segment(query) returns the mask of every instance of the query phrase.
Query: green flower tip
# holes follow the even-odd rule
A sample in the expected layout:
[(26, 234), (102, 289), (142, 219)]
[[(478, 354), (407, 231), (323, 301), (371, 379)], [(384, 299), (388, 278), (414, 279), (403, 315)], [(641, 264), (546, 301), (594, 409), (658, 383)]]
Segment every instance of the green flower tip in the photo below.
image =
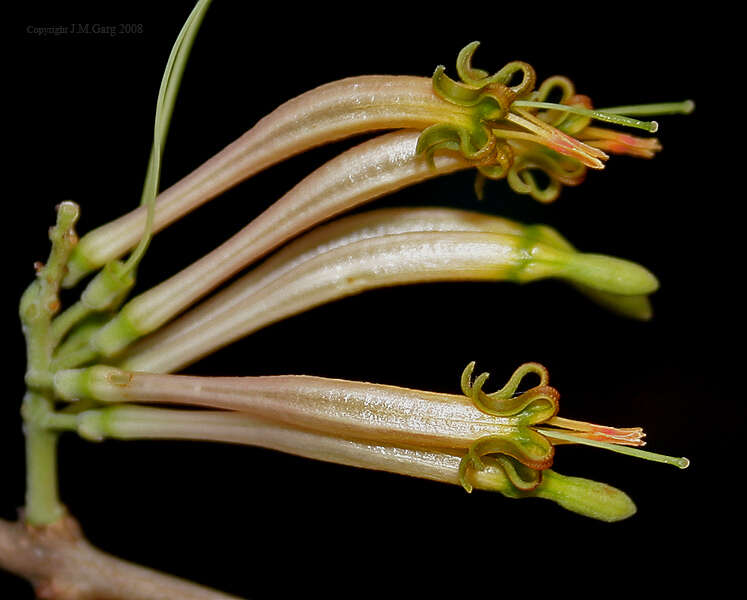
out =
[(636, 506), (629, 496), (620, 490), (607, 484), (582, 478), (565, 476), (551, 470), (545, 470), (543, 474), (542, 482), (533, 492), (534, 496), (551, 500), (568, 510), (584, 516), (607, 522), (621, 521), (630, 517), (636, 513)]
[(650, 271), (634, 262), (604, 255), (577, 253), (569, 256), (567, 262), (563, 268), (563, 276), (575, 282), (606, 292), (622, 295), (646, 295), (652, 293), (658, 289), (659, 283), (657, 279)]
[[(471, 471), (470, 477), (476, 488), (488, 491), (498, 492), (509, 498), (521, 499), (534, 497), (552, 501), (565, 509), (583, 516), (606, 522), (615, 522), (624, 520), (634, 515), (637, 509), (631, 498), (621, 490), (607, 484), (583, 478), (562, 475), (551, 469), (545, 469), (541, 473), (534, 471), (534, 485), (518, 486), (515, 482), (521, 482), (516, 473), (523, 465), (502, 456), (501, 459), (483, 458), (483, 469)], [(531, 478), (524, 474), (525, 480), (528, 484)], [(524, 471), (531, 472), (525, 467)]]

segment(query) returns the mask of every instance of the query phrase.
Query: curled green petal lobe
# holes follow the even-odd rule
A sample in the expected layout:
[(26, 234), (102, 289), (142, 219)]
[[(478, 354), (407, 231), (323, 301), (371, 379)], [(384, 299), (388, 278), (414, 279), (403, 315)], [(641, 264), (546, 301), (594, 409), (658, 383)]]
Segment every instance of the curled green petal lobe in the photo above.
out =
[(438, 150), (449, 150), (461, 153), (466, 159), (475, 161), (488, 160), (495, 154), (496, 138), (487, 130), (478, 129), (471, 131), (465, 128), (449, 124), (435, 124), (425, 129), (420, 136), (415, 151), (420, 154), (424, 153), (427, 160), (432, 167), (434, 153)]
[(481, 69), (476, 69), (472, 67), (471, 60), (474, 53), (481, 43), (478, 41), (473, 41), (463, 48), (458, 54), (456, 66), (457, 72), (461, 80), (466, 83), (478, 87), (481, 81), (488, 77), (489, 73)]
[[(490, 374), (484, 372), (472, 381), (472, 376), (475, 364), (471, 362), (463, 371), (461, 379), (461, 387), (464, 394), (471, 399), (475, 406), (484, 413), (502, 417), (512, 416), (522, 423), (528, 425), (544, 422), (556, 415), (559, 407), (559, 396), (558, 391), (548, 385), (549, 375), (546, 369), (538, 363), (525, 363), (518, 368), (503, 388), (491, 394), (483, 393), (482, 388)], [(520, 394), (515, 393), (525, 376), (533, 373), (539, 376), (540, 380), (538, 385)]]
[[(462, 152), (465, 157), (471, 160), (489, 161), (490, 165), (480, 165), (481, 173), (493, 179), (504, 177), (513, 160), (513, 152), (507, 143), (498, 144), (491, 128), (501, 122), (508, 113), (514, 101), (530, 93), (536, 81), (534, 71), (530, 65), (519, 61), (509, 63), (494, 75), (488, 76), (487, 72), (471, 67), (471, 57), (478, 44), (474, 42), (462, 50), (457, 61), (457, 70), (462, 81), (455, 81), (446, 75), (444, 65), (437, 66), (432, 79), (434, 93), (449, 103), (467, 109), (464, 116), (472, 125), (438, 124), (425, 130), (418, 144), (418, 152), (426, 152), (431, 163), (433, 151), (445, 149)], [(511, 87), (507, 86), (518, 72), (522, 73), (521, 82)]]
[(476, 41), (470, 43), (461, 50), (457, 58), (456, 69), (460, 78), (466, 85), (482, 89), (488, 86), (498, 84), (507, 86), (518, 71), (523, 74), (520, 82), (508, 88), (516, 98), (522, 97), (531, 92), (536, 84), (536, 74), (531, 65), (522, 61), (513, 61), (508, 63), (501, 69), (491, 76), (486, 71), (472, 67), (472, 57), (481, 43)]
[(455, 81), (445, 74), (445, 66), (439, 65), (436, 69), (432, 77), (434, 92), (440, 97), (450, 103), (465, 107), (474, 107), (480, 104), (484, 100), (485, 96), (482, 88), (468, 85)]
[(469, 493), (472, 489), (470, 478), (470, 472), (474, 470), (480, 471), (486, 468), (483, 458), (487, 456), (498, 458), (510, 457), (525, 468), (516, 467), (504, 469), (506, 475), (514, 486), (523, 491), (533, 489), (539, 484), (540, 478), (531, 471), (540, 471), (551, 466), (554, 454), (554, 449), (551, 443), (542, 435), (527, 427), (519, 427), (509, 435), (491, 435), (480, 438), (471, 446), (461, 462), (459, 472), (460, 483)]
[[(521, 194), (528, 194), (540, 202), (547, 203), (554, 201), (558, 196), (563, 185), (573, 186), (578, 185), (584, 181), (586, 174), (586, 167), (579, 162), (542, 147), (527, 148), (516, 157), (507, 173), (507, 181), (512, 190)], [(541, 173), (546, 181), (544, 184), (536, 178), (536, 173)]]

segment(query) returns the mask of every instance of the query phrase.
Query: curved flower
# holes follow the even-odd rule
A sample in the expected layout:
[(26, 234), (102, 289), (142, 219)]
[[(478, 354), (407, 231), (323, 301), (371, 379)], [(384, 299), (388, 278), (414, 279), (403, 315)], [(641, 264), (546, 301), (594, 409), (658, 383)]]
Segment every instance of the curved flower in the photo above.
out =
[[(137, 370), (162, 370), (168, 354), (180, 364), (188, 357), (192, 360), (274, 322), (337, 299), (380, 287), (440, 281), (510, 281), (521, 283), (552, 277), (610, 294), (638, 296), (653, 293), (659, 286), (654, 275), (638, 264), (604, 255), (583, 253), (533, 238), (531, 230), (520, 236), (501, 233), (456, 230), (452, 231), (416, 231), (361, 239), (317, 255), (293, 267), (259, 289), (253, 288), (251, 274), (232, 284), (230, 295), (246, 284), (255, 290), (251, 293), (237, 292), (242, 301), (227, 300), (231, 307), (215, 319), (209, 317), (203, 323), (201, 336), (194, 329), (177, 345), (173, 339), (164, 344), (144, 342), (151, 348), (127, 367)], [(164, 322), (163, 315), (174, 301), (165, 294), (141, 303), (142, 296), (131, 301), (90, 339), (88, 361), (99, 355), (114, 360), (136, 341), (157, 330)], [(80, 366), (82, 362), (57, 362), (59, 369)], [(155, 368), (151, 362), (154, 358), (161, 366)]]

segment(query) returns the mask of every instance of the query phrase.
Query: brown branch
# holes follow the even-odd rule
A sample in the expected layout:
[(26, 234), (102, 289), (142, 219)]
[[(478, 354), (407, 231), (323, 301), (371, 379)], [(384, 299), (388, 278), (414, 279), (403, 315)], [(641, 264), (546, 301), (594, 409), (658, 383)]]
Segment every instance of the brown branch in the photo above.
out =
[(32, 527), (21, 522), (13, 523), (0, 519), (0, 567), (25, 578), (31, 582), (39, 598), (51, 600), (205, 600), (237, 600), (237, 598), (129, 563), (100, 551), (86, 541), (76, 520), (68, 515), (55, 524), (44, 527)]

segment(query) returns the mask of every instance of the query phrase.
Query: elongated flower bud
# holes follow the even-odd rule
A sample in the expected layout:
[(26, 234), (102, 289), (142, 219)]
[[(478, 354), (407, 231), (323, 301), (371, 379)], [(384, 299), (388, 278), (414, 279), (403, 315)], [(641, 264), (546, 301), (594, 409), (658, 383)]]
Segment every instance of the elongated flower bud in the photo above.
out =
[[(587, 285), (591, 284), (606, 292), (629, 294), (648, 294), (659, 286), (654, 276), (637, 264), (610, 258), (608, 273), (600, 274), (604, 259), (596, 255), (584, 255), (563, 250), (517, 236), (499, 234), (464, 232), (426, 232), (384, 236), (359, 241), (327, 252), (302, 263), (240, 302), (234, 303), (230, 311), (222, 315), (220, 321), (209, 323), (198, 336), (193, 328), (188, 339), (173, 350), (184, 364), (271, 323), (327, 302), (378, 287), (434, 281), (505, 280), (521, 283), (549, 277), (558, 277)], [(158, 315), (131, 313), (126, 305), (116, 318), (103, 328), (92, 342), (101, 353), (111, 357), (152, 328), (151, 323), (157, 323)], [(149, 357), (130, 358), (124, 365), (137, 371), (146, 363), (149, 370), (163, 371), (171, 359), (161, 346)], [(160, 366), (153, 362), (159, 356)]]
[[(137, 370), (167, 372), (180, 369), (192, 361), (191, 354), (183, 352), (185, 348), (204, 335), (205, 331), (216, 328), (223, 319), (229, 319), (240, 304), (252, 303), (250, 298), (262, 288), (310, 259), (335, 249), (370, 238), (413, 232), (458, 231), (487, 232), (519, 236), (526, 239), (528, 244), (535, 241), (566, 251), (575, 252), (573, 246), (552, 228), (542, 225), (526, 226), (510, 220), (474, 212), (439, 208), (409, 209), (382, 209), (348, 217), (318, 228), (295, 241), (272, 256), (259, 266), (212, 298), (133, 346), (127, 353), (123, 366)], [(580, 291), (606, 307), (629, 316), (645, 319), (652, 313), (646, 295), (624, 295), (604, 292), (593, 286), (577, 285)]]
[[(524, 225), (508, 219), (469, 211), (445, 208), (399, 208), (395, 209), (381, 209), (347, 217), (317, 228), (284, 247), (240, 279), (205, 302), (136, 344), (126, 353), (129, 358), (158, 347), (157, 352), (149, 354), (165, 360), (165, 353), (171, 355), (166, 348), (183, 346), (194, 335), (198, 335), (201, 327), (216, 323), (234, 307), (280, 276), (316, 256), (351, 243), (371, 238), (404, 233), (438, 231), (467, 231), (496, 233), (519, 236), (567, 251), (575, 252), (573, 246), (555, 230), (545, 225)], [(575, 283), (576, 288), (594, 301), (609, 309), (629, 317), (646, 320), (651, 314), (651, 307), (646, 295), (624, 295), (604, 292), (595, 287)], [(164, 370), (146, 362), (137, 362), (137, 370)], [(176, 370), (186, 365), (180, 362), (171, 364), (167, 371)], [(174, 353), (173, 360), (182, 355)]]

